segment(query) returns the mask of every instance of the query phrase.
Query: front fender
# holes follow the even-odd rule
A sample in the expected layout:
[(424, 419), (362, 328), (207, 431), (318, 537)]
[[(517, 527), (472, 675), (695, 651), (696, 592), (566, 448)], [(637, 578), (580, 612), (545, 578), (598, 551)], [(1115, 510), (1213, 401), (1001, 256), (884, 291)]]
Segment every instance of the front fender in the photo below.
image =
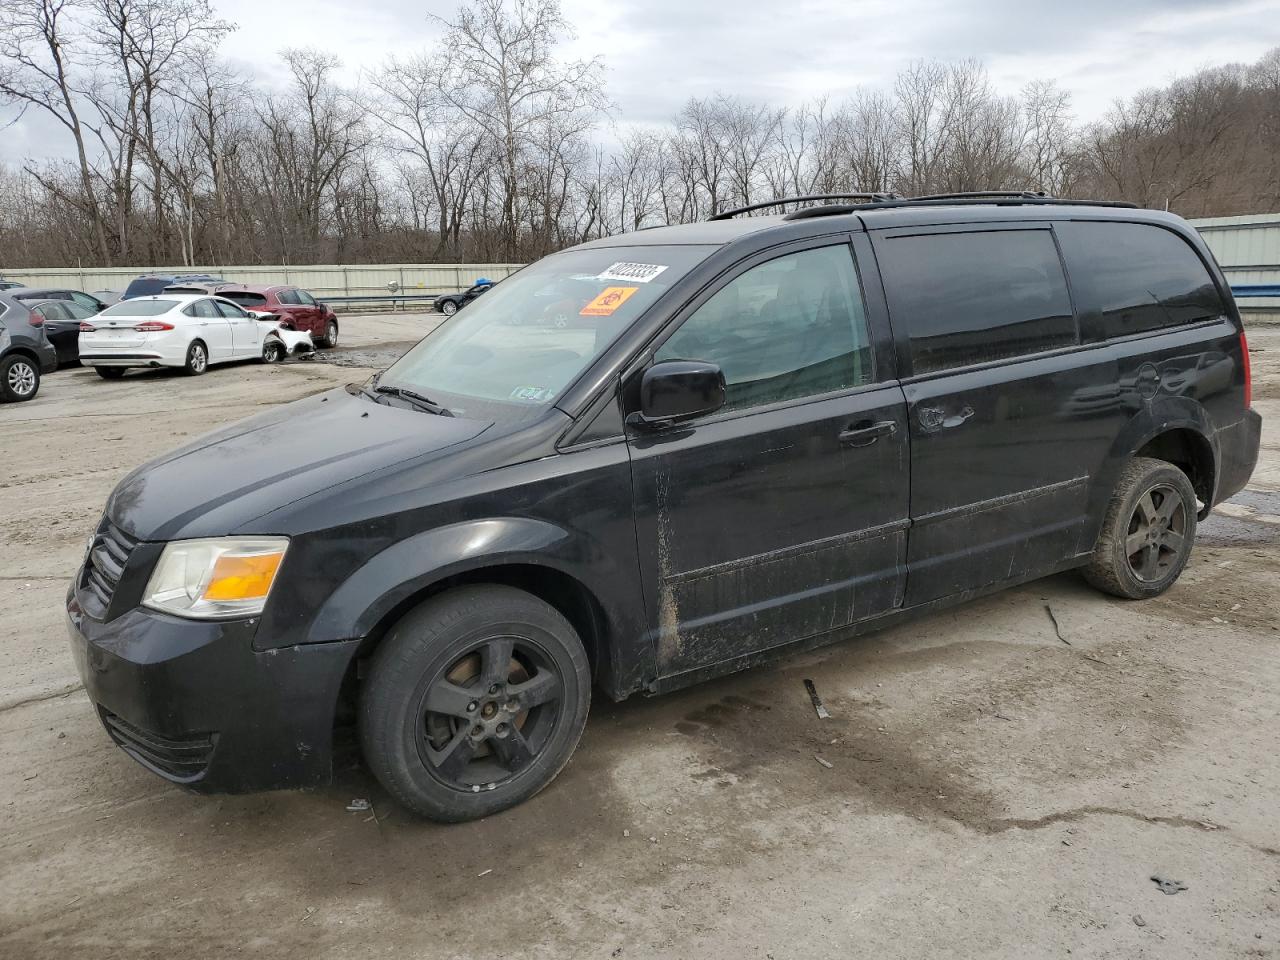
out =
[(505, 517), (461, 522), (425, 531), (392, 545), (369, 559), (335, 590), (313, 620), (307, 642), (327, 642), (342, 638), (365, 638), (383, 618), (408, 599), (438, 581), (482, 567), (518, 563), (550, 567), (581, 580), (583, 571), (611, 566), (609, 559), (564, 529), (546, 521), (529, 518)]

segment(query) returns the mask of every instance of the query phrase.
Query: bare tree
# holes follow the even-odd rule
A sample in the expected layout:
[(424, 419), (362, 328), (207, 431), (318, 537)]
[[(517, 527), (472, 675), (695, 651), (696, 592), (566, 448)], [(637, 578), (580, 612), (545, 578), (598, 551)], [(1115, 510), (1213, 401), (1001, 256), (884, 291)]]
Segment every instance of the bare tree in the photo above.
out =
[(77, 18), (84, 18), (87, 0), (7, 0), (0, 8), (0, 98), (23, 109), (34, 108), (53, 118), (69, 132), (74, 143), (79, 177), (79, 193), (62, 190), (52, 179), (44, 179), (31, 167), (29, 173), (63, 201), (79, 207), (89, 218), (98, 254), (105, 264), (112, 261), (103, 214), (95, 192), (80, 99), (74, 86), (73, 73), (83, 54), (83, 42), (77, 33)]
[(501, 216), (499, 227), (505, 256), (515, 256), (521, 212), (519, 195), (521, 163), (541, 131), (583, 113), (605, 108), (599, 58), (562, 63), (553, 54), (555, 43), (573, 35), (556, 0), (475, 0), (474, 6), (460, 8), (454, 21), (432, 17), (447, 30), (445, 44), (449, 51), (447, 67), (442, 74), (441, 95), (489, 137), (496, 149), (501, 181)]

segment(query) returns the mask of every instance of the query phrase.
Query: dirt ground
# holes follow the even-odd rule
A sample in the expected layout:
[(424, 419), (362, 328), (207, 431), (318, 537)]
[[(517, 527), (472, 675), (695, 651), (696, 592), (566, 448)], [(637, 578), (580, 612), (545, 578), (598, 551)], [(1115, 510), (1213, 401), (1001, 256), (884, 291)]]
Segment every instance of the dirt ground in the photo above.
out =
[[(1139, 604), (1102, 597), (1071, 574), (1045, 580), (835, 648), (656, 699), (595, 704), (582, 747), (557, 782), (527, 805), (480, 823), (446, 827), (409, 819), (351, 759), (326, 790), (221, 798), (196, 797), (162, 783), (110, 745), (76, 680), (63, 629), (62, 597), (110, 488), (135, 464), (226, 421), (365, 375), (427, 329), (427, 317), (352, 319), (341, 348), (325, 361), (215, 368), (198, 380), (152, 372), (109, 383), (82, 369), (49, 375), (36, 402), (0, 408), (0, 865), (0, 958), (194, 958), (251, 955), (279, 958), (775, 958), (1280, 957), (1280, 328), (1252, 330), (1255, 403), (1266, 419), (1262, 463), (1249, 488), (1203, 525), (1190, 568), (1166, 597)], [(802, 683), (813, 678), (832, 716), (818, 720)], [(1182, 880), (1185, 892), (1162, 895), (1151, 876)], [(354, 797), (371, 798), (374, 813), (346, 811)]]

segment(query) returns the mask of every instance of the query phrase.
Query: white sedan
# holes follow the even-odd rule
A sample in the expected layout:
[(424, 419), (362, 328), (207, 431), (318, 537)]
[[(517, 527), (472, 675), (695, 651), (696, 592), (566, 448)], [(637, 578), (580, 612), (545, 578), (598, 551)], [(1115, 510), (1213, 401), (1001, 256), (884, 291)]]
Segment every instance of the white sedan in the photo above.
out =
[(277, 315), (249, 311), (222, 297), (190, 294), (163, 294), (122, 301), (81, 323), (78, 341), (80, 362), (108, 380), (118, 378), (130, 367), (181, 367), (194, 376), (203, 373), (210, 364), (256, 358), (271, 363), (295, 352), (311, 352), (314, 348), (309, 334), (286, 329)]

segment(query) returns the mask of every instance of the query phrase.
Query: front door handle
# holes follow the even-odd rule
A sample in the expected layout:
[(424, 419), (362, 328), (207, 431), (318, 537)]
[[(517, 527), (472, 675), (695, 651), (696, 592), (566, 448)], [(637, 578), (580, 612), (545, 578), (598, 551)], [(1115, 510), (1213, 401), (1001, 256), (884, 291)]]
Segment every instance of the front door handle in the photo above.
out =
[(895, 421), (888, 421), (874, 422), (865, 419), (854, 424), (839, 434), (839, 439), (842, 445), (855, 447), (868, 446), (883, 436), (893, 436), (897, 431), (897, 425)]

